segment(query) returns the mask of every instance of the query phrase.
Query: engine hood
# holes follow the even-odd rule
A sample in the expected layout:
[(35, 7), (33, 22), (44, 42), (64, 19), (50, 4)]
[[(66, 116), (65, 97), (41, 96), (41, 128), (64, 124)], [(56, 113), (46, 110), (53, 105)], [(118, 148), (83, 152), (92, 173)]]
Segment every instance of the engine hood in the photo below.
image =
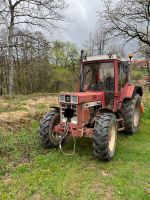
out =
[(84, 92), (70, 93), (61, 93), (61, 94), (69, 96), (77, 96), (78, 98), (78, 103), (80, 104), (85, 103), (98, 101), (102, 101), (103, 97), (104, 97), (104, 93), (102, 92), (95, 92), (91, 91), (93, 92)]

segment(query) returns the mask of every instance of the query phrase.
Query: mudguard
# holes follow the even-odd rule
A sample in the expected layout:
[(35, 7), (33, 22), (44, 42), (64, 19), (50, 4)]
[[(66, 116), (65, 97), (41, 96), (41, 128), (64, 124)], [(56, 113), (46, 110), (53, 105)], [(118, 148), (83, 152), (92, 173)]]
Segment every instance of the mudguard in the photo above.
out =
[(49, 107), (57, 111), (58, 112), (60, 112), (60, 108), (58, 107)]
[(135, 86), (134, 89), (133, 96), (135, 96), (135, 94), (140, 94), (138, 95), (143, 96), (143, 91), (142, 86)]
[(127, 85), (126, 85), (123, 90), (122, 95), (122, 100), (127, 99), (133, 98), (135, 95), (136, 94), (140, 94), (138, 95), (143, 96), (143, 90), (141, 86)]

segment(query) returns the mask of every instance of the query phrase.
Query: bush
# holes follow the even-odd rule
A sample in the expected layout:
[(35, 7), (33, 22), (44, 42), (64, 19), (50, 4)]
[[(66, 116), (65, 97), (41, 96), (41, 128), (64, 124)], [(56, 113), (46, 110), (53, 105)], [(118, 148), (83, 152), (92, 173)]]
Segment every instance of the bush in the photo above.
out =
[(76, 81), (77, 83), (74, 73), (72, 73), (72, 71), (67, 68), (58, 67), (54, 67), (52, 70), (52, 77), (50, 81), (49, 79), (49, 87), (51, 92), (69, 91), (74, 91), (76, 88)]
[(143, 79), (143, 75), (142, 71), (134, 70), (131, 72), (131, 76), (132, 80), (138, 80)]

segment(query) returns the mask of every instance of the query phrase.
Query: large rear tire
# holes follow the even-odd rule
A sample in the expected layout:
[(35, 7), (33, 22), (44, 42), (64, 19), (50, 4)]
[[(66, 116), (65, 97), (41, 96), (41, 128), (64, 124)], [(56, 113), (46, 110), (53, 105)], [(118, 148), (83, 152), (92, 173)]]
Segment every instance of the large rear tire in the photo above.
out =
[(134, 98), (127, 100), (124, 101), (122, 107), (122, 112), (124, 119), (125, 132), (129, 134), (133, 134), (137, 132), (139, 129), (140, 121), (141, 105), (141, 99), (139, 95), (137, 93), (134, 97)]
[[(41, 122), (40, 129), (40, 136), (42, 145), (46, 148), (55, 148), (59, 147), (59, 144), (62, 137), (63, 136), (56, 133), (53, 131), (55, 126), (59, 124), (60, 122), (60, 115), (58, 111), (54, 110), (55, 111), (52, 111), (46, 114), (43, 118)], [(64, 143), (65, 139), (63, 139), (62, 144)]]
[(114, 156), (116, 147), (117, 137), (117, 123), (115, 115), (111, 113), (106, 113), (97, 118), (94, 130), (93, 131), (94, 136), (93, 137), (93, 142), (94, 154), (97, 160), (110, 161), (113, 156)]

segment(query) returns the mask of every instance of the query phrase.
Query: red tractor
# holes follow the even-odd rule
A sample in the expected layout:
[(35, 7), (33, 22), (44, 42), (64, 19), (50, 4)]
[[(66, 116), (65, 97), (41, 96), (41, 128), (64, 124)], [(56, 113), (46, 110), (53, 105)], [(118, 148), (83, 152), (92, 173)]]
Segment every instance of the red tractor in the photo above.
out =
[(40, 133), (41, 141), (44, 147), (49, 148), (56, 148), (64, 144), (69, 136), (78, 137), (89, 137), (93, 138), (93, 144), (94, 154), (97, 159), (100, 160), (110, 161), (114, 155), (117, 141), (117, 132), (123, 131), (127, 134), (133, 134), (139, 130), (140, 114), (142, 109), (141, 98), (143, 94), (142, 87), (132, 85), (130, 82), (130, 72), (129, 68), (130, 62), (119, 59), (116, 55), (104, 55), (84, 58), (83, 52), (82, 51), (81, 58), (80, 91), (73, 93), (61, 93), (59, 96), (60, 107), (54, 107), (52, 111), (46, 114), (41, 122)]

